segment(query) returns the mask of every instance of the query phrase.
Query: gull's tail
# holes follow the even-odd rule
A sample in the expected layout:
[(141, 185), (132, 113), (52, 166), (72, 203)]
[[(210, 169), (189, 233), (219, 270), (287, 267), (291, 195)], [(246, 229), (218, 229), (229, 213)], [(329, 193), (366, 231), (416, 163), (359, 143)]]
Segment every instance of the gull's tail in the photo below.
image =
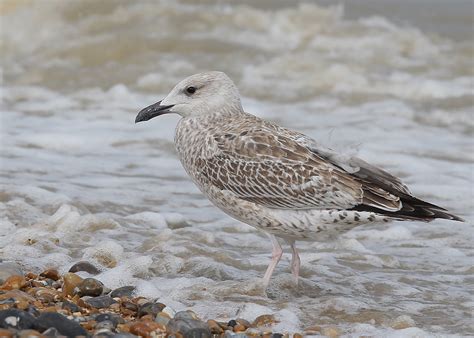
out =
[(435, 219), (445, 219), (463, 222), (466, 220), (453, 214), (449, 213), (449, 211), (443, 208), (411, 196), (401, 197), (402, 207), (399, 211), (388, 211), (364, 205), (359, 205), (353, 208), (354, 210), (365, 211), (370, 211), (389, 216), (395, 219), (410, 220), (417, 220), (429, 222)]

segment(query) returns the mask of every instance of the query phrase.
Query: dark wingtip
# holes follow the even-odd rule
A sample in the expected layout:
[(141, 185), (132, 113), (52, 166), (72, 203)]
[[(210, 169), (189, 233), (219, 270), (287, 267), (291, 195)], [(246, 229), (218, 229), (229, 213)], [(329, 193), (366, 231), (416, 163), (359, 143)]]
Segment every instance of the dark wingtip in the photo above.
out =
[(451, 220), (462, 222), (466, 222), (466, 220), (462, 218), (455, 215), (450, 214), (451, 218), (452, 216)]

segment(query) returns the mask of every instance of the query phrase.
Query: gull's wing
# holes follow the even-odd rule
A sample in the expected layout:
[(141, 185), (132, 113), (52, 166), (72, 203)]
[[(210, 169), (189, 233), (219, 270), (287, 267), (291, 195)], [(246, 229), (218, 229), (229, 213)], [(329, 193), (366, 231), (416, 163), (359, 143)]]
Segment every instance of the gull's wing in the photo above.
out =
[(226, 128), (220, 132), (216, 132), (212, 137), (218, 149), (212, 156), (198, 160), (199, 175), (215, 187), (232, 192), (239, 198), (271, 208), (286, 209), (349, 209), (362, 204), (382, 210), (393, 212), (401, 210), (401, 202), (398, 196), (389, 192), (377, 184), (359, 179), (314, 151), (304, 142), (295, 138), (292, 132), (269, 123), (262, 123), (257, 126), (250, 122), (247, 128)]

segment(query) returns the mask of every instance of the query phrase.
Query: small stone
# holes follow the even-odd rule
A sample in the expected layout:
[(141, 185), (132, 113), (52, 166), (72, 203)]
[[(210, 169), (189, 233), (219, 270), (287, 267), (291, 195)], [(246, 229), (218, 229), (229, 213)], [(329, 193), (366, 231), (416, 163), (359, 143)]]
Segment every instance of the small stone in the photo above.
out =
[(23, 272), (21, 268), (18, 264), (11, 262), (0, 262), (0, 284), (2, 284), (10, 277), (15, 275), (19, 276), (23, 276)]
[(303, 335), (299, 333), (294, 333), (293, 336), (293, 338), (303, 338)]
[(36, 320), (34, 328), (40, 331), (43, 331), (53, 327), (58, 330), (59, 334), (67, 336), (87, 336), (87, 331), (80, 325), (75, 321), (69, 319), (62, 315), (58, 313), (52, 312), (43, 312)]
[(29, 329), (33, 328), (35, 322), (35, 318), (28, 312), (17, 309), (9, 309), (0, 311), (0, 327), (5, 328), (12, 328), (20, 330)]
[(175, 310), (168, 306), (166, 306), (162, 311), (162, 312), (168, 314), (172, 319), (175, 316), (176, 312)]
[[(80, 320), (80, 323), (82, 327), (89, 331), (94, 329), (97, 323), (96, 321), (92, 320)], [(76, 322), (78, 319), (79, 318), (75, 318)], [(82, 318), (80, 319), (84, 319), (86, 318)]]
[(149, 302), (147, 303), (146, 303), (141, 306), (140, 307), (138, 311), (138, 316), (139, 318), (145, 315), (151, 314), (154, 317), (156, 317), (158, 313), (162, 311), (165, 307), (166, 305), (163, 304), (158, 302), (156, 303)]
[(274, 333), (272, 334), (271, 334), (270, 338), (282, 338), (284, 337), (283, 334), (279, 333)]
[(77, 275), (73, 273), (66, 273), (63, 277), (64, 282), (63, 285), (63, 292), (65, 295), (72, 296), (74, 295), (74, 291), (77, 286), (83, 281), (83, 279)]
[(180, 332), (186, 337), (187, 333), (193, 330), (194, 334), (198, 334), (197, 329), (202, 329), (200, 334), (204, 334), (203, 338), (204, 337), (210, 336), (211, 332), (207, 324), (199, 320), (192, 318), (192, 314), (196, 315), (191, 311), (181, 311), (175, 314), (177, 315), (172, 319), (170, 320), (167, 326), (170, 333), (175, 333)]
[(48, 269), (41, 273), (40, 276), (43, 277), (48, 278), (54, 281), (55, 281), (59, 280), (60, 276), (58, 270), (54, 269)]
[(100, 273), (100, 271), (92, 264), (86, 261), (81, 261), (79, 262), (74, 264), (69, 270), (69, 272), (75, 273), (74, 272), (84, 271), (89, 273), (93, 275), (96, 275)]
[[(31, 272), (26, 273), (24, 276), (26, 277), (24, 278), (30, 279), (34, 279), (38, 278), (38, 275)], [(20, 275), (22, 275), (21, 273)]]
[(5, 290), (21, 289), (25, 287), (27, 284), (25, 277), (19, 275), (15, 275), (7, 278), (3, 284), (0, 288), (0, 289)]
[(40, 312), (35, 306), (31, 305), (27, 305), (29, 306), (25, 309), (27, 312), (35, 317), (38, 317), (40, 314)]
[(112, 321), (108, 320), (103, 320), (103, 321), (96, 323), (95, 328), (97, 330), (106, 330), (110, 331), (116, 327)]
[(99, 296), (102, 294), (103, 290), (103, 283), (93, 278), (85, 278), (81, 283), (77, 285), (77, 289), (75, 289), (75, 292), (81, 296), (89, 296), (94, 297)]
[(321, 334), (330, 338), (336, 338), (340, 336), (340, 333), (338, 329), (334, 327), (325, 327), (321, 332)]
[(20, 290), (11, 290), (1, 294), (0, 295), (0, 301), (2, 301), (8, 299), (13, 299), (16, 303), (20, 302), (33, 303), (36, 299), (27, 293)]
[(31, 280), (30, 282), (33, 287), (44, 287), (48, 286), (48, 283), (44, 280)]
[(90, 306), (94, 308), (100, 309), (101, 308), (106, 308), (115, 303), (117, 303), (114, 299), (107, 295), (103, 296), (102, 296), (86, 299), (88, 300), (84, 300), (85, 303)]
[(212, 334), (222, 334), (224, 331), (220, 326), (215, 320), (209, 320), (208, 319), (207, 324)]
[(229, 329), (228, 323), (226, 322), (217, 322), (218, 324), (224, 331)]
[(155, 318), (155, 322), (166, 326), (171, 319), (171, 318), (168, 314), (163, 312), (159, 312)]
[(116, 314), (112, 313), (101, 313), (103, 314), (99, 314), (94, 318), (96, 322), (100, 323), (101, 322), (105, 321), (110, 322), (112, 323), (114, 328), (117, 327), (118, 324), (123, 324), (125, 321), (122, 317)]
[(131, 297), (136, 288), (133, 286), (124, 286), (116, 289), (111, 292), (110, 295), (113, 298), (120, 297), (118, 298), (126, 296), (127, 297)]
[(60, 300), (61, 298), (60, 294), (56, 290), (48, 288), (42, 287), (36, 287), (29, 290), (28, 289), (28, 293), (32, 295), (38, 300), (42, 302), (47, 304), (56, 302)]
[(236, 319), (236, 321), (237, 323), (242, 325), (246, 327), (247, 328), (249, 328), (251, 325), (251, 323), (244, 319), (240, 318)]
[(274, 316), (269, 314), (264, 314), (266, 315), (261, 315), (256, 318), (253, 323), (253, 326), (259, 327), (260, 326), (269, 326), (277, 322)]
[(232, 328), (237, 325), (237, 321), (235, 320), (230, 320), (227, 325), (228, 327), (232, 327)]
[(16, 302), (14, 298), (5, 298), (7, 299), (0, 300), (0, 310), (5, 310), (14, 307), (14, 306)]
[(192, 329), (191, 329), (185, 333), (184, 334), (184, 338), (211, 338), (211, 333), (209, 329), (207, 328), (194, 328)]
[(246, 330), (246, 327), (245, 326), (241, 324), (236, 324), (238, 325), (235, 325), (233, 329), (235, 333), (236, 332), (242, 332)]
[[(91, 337), (96, 338), (104, 338), (111, 337), (109, 338), (116, 337), (116, 336), (117, 335), (109, 330), (105, 329), (99, 329), (101, 330), (96, 330), (93, 336)], [(134, 335), (133, 337), (135, 337)]]
[(112, 304), (109, 306), (109, 310), (114, 312), (118, 312), (116, 313), (120, 312), (120, 305), (117, 301), (117, 303)]
[(145, 337), (149, 337), (154, 333), (162, 333), (166, 332), (166, 328), (162, 325), (152, 321), (141, 321), (133, 324), (130, 328), (130, 333), (140, 336)]
[(35, 330), (31, 330), (31, 329), (29, 330), (21, 330), (18, 334), (18, 338), (27, 338), (38, 337), (42, 337), (42, 334), (39, 332)]
[(0, 337), (3, 338), (8, 338), (13, 337), (13, 332), (7, 329), (0, 329)]
[(258, 337), (262, 335), (262, 331), (261, 331), (258, 329), (251, 327), (252, 328), (248, 328), (246, 332), (245, 330), (245, 334), (250, 337)]
[(63, 309), (66, 309), (70, 311), (72, 313), (76, 312), (80, 312), (80, 308), (75, 304), (71, 302), (67, 301), (63, 301), (61, 305), (62, 310)]
[(181, 311), (177, 312), (174, 316), (174, 319), (189, 319), (198, 320), (198, 318), (196, 314), (192, 311), (191, 310), (187, 310), (185, 311)]
[(50, 327), (50, 328), (42, 332), (42, 335), (46, 337), (58, 337), (60, 334), (58, 330), (54, 327)]
[(121, 312), (124, 313), (131, 315), (136, 315), (136, 314), (138, 310), (138, 305), (129, 300), (128, 298), (124, 297), (121, 300)]

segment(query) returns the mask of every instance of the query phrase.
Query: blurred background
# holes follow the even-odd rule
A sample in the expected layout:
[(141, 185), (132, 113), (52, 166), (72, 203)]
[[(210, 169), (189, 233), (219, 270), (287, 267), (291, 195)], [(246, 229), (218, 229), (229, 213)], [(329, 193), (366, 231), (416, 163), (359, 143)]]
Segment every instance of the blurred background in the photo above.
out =
[[(97, 277), (111, 288), (129, 284), (135, 285), (139, 294), (156, 297), (178, 309), (192, 308), (204, 318), (275, 313), (281, 318), (280, 331), (294, 331), (312, 325), (336, 324), (346, 333), (385, 335), (401, 315), (422, 334), (472, 334), (472, 257), (474, 202), (473, 90), (474, 86), (473, 1), (466, 0), (250, 1), (168, 1), (4, 0), (0, 2), (1, 54), (0, 257), (34, 272), (52, 266), (64, 272), (78, 259), (90, 260), (104, 271)], [(468, 220), (466, 224), (438, 220), (430, 224), (411, 222), (354, 229), (332, 243), (301, 243), (303, 280), (298, 288), (292, 287), (286, 255), (266, 296), (248, 286), (262, 277), (272, 249), (265, 236), (217, 211), (188, 180), (174, 153), (173, 135), (178, 116), (168, 116), (135, 126), (133, 122), (138, 110), (161, 99), (180, 79), (205, 70), (224, 70), (238, 85), (247, 111), (298, 130), (335, 149), (357, 155), (400, 176), (418, 196), (445, 207)]]

